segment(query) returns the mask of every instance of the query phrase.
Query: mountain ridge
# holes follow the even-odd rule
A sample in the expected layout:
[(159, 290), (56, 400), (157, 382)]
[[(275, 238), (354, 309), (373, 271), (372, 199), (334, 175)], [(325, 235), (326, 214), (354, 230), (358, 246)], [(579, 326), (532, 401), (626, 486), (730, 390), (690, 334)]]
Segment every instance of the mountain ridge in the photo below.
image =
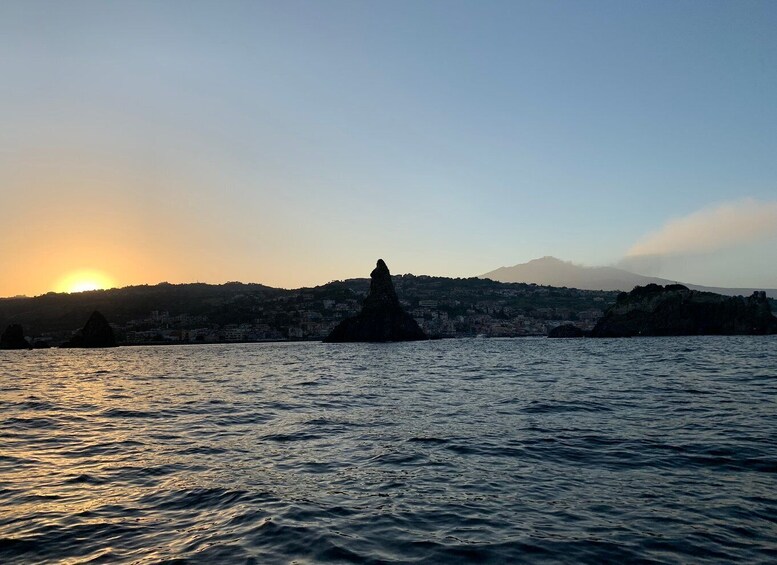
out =
[(560, 287), (577, 288), (583, 290), (630, 291), (636, 286), (644, 286), (648, 284), (656, 284), (664, 286), (668, 284), (682, 284), (690, 289), (732, 296), (750, 296), (755, 290), (764, 291), (769, 298), (777, 298), (777, 289), (711, 287), (663, 278), (641, 275), (615, 267), (585, 267), (550, 256), (547, 256), (509, 267), (502, 267), (478, 276), (500, 282), (509, 283), (521, 282)]

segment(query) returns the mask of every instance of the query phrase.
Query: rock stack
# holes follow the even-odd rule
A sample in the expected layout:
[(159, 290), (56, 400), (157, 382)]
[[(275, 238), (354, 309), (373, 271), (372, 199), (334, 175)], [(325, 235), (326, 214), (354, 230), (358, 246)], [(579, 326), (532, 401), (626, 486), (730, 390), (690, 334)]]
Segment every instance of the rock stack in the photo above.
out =
[(64, 343), (61, 347), (74, 348), (98, 348), (113, 347), (117, 346), (113, 330), (103, 315), (97, 311), (94, 311), (83, 328), (72, 337), (68, 342)]
[(392, 282), (390, 273), (384, 261), (379, 259), (375, 268), (371, 273), (371, 281), (369, 294), (364, 301), (362, 311), (357, 316), (346, 319), (339, 323), (324, 341), (332, 343), (337, 342), (387, 342), (424, 340), (428, 338), (412, 317), (402, 309)]
[(7, 327), (0, 337), (0, 349), (30, 349), (31, 347), (30, 343), (25, 339), (22, 326), (18, 324), (12, 324)]

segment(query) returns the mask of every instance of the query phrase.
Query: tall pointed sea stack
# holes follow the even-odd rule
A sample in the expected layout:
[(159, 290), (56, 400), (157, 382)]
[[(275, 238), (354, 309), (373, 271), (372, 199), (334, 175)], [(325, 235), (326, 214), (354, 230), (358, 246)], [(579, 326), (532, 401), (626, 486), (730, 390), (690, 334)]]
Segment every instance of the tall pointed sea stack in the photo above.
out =
[(364, 301), (361, 313), (354, 317), (348, 318), (339, 323), (324, 341), (329, 342), (385, 342), (421, 340), (428, 339), (415, 320), (406, 312), (402, 309), (395, 291), (388, 268), (383, 260), (379, 259), (376, 267), (371, 274), (370, 293)]
[(97, 311), (94, 311), (83, 328), (61, 347), (82, 348), (96, 348), (113, 347), (117, 346), (113, 330), (103, 315)]

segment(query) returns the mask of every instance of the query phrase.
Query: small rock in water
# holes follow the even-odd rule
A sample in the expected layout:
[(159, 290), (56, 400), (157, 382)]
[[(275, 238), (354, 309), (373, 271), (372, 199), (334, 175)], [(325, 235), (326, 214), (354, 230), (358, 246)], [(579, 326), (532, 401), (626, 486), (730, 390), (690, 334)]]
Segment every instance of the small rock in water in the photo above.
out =
[(550, 338), (576, 338), (585, 337), (588, 333), (572, 324), (564, 324), (551, 329), (547, 336)]

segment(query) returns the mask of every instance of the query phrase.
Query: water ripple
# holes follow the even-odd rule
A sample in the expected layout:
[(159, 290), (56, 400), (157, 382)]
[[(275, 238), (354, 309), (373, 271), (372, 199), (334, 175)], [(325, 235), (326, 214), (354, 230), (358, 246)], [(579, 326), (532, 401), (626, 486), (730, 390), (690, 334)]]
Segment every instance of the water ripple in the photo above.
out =
[(653, 563), (724, 562), (774, 563), (777, 559), (777, 340), (773, 337), (690, 337), (623, 340), (480, 339), (401, 344), (263, 344), (120, 348), (109, 351), (42, 350), (22, 356), (0, 351), (0, 424), (4, 430), (0, 458), (0, 563), (161, 563), (412, 562)]

